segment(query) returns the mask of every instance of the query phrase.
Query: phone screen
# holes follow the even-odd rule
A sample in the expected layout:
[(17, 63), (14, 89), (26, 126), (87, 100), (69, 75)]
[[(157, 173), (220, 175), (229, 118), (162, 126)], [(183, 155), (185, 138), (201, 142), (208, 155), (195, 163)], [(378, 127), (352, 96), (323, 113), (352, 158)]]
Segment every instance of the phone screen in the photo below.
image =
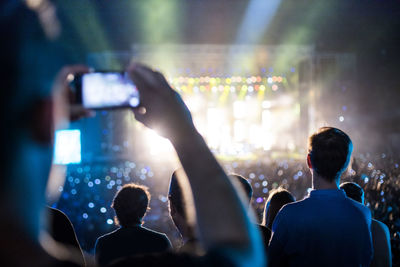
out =
[(82, 103), (85, 108), (98, 109), (104, 108), (125, 107), (137, 107), (139, 104), (139, 93), (135, 85), (125, 72), (95, 72), (85, 74), (81, 76)]

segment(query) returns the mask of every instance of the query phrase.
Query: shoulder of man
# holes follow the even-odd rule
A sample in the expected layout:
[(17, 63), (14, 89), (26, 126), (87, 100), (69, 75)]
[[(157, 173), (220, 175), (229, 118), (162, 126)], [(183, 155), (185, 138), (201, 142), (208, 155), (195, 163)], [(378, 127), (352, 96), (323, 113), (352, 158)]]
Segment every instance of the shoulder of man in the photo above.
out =
[(102, 246), (103, 245), (108, 242), (108, 241), (113, 239), (117, 233), (119, 229), (119, 228), (111, 232), (105, 234), (97, 238), (95, 245), (95, 249)]
[(306, 198), (301, 200), (285, 204), (285, 205), (281, 206), (283, 207), (279, 210), (278, 214), (281, 213), (285, 215), (285, 216), (289, 216), (293, 213), (297, 212), (300, 208), (301, 209), (308, 204), (308, 199)]
[(306, 197), (305, 199), (298, 201), (286, 204), (280, 209), (275, 218), (272, 227), (272, 231), (273, 233), (276, 229), (277, 224), (281, 227), (285, 227), (289, 225), (291, 221), (298, 219), (298, 216), (300, 216), (304, 215), (304, 209), (309, 210), (309, 208), (307, 208), (308, 203), (308, 199)]
[(167, 237), (166, 236), (164, 233), (153, 230), (146, 227), (142, 227), (144, 226), (140, 227), (141, 230), (146, 232), (147, 233), (155, 236), (159, 236), (159, 237), (163, 236)]
[(346, 201), (359, 210), (360, 210), (365, 217), (368, 221), (371, 221), (372, 217), (371, 212), (366, 206), (350, 198), (346, 198)]
[(172, 247), (171, 243), (166, 234), (164, 233), (158, 232), (154, 230), (146, 228), (147, 227), (140, 227), (149, 234), (160, 240), (162, 242), (168, 247)]
[(114, 230), (103, 235), (98, 238), (99, 239), (106, 240), (104, 239), (110, 238), (117, 234), (120, 230), (122, 228), (118, 228)]

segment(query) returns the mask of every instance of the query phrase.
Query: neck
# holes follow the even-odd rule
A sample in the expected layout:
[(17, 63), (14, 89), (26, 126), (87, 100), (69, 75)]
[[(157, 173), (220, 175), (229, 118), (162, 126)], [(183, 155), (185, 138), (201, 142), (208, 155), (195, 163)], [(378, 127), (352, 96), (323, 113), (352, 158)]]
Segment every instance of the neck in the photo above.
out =
[(138, 222), (140, 223), (126, 225), (122, 226), (124, 225), (120, 225), (121, 228), (126, 228), (137, 227), (141, 227), (143, 223), (142, 222)]
[(312, 183), (313, 189), (318, 190), (337, 189), (339, 188), (339, 185), (340, 177), (337, 178), (332, 181), (330, 181), (326, 179), (315, 173), (313, 173), (312, 178)]

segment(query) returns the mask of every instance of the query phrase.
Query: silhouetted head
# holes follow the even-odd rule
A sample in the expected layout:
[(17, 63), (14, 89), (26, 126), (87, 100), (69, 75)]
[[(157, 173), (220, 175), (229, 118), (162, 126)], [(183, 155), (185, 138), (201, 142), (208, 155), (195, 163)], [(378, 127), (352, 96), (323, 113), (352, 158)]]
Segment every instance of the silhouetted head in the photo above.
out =
[(287, 190), (282, 188), (277, 188), (279, 189), (273, 190), (271, 191), (265, 205), (263, 220), (263, 224), (270, 229), (272, 229), (272, 225), (275, 218), (281, 208), (285, 205), (289, 203), (295, 202), (295, 199), (293, 195)]
[(343, 189), (348, 197), (354, 200), (363, 204), (364, 204), (364, 191), (357, 183), (351, 182), (345, 182), (340, 185), (340, 189)]
[(352, 142), (348, 135), (339, 129), (331, 127), (324, 127), (321, 128), (309, 138), (309, 142), (307, 162), (310, 168), (318, 175), (330, 182), (340, 179), (341, 174), (348, 166), (353, 147)]
[(249, 206), (250, 204), (253, 193), (253, 190), (251, 185), (248, 181), (247, 179), (240, 175), (236, 174), (231, 174), (228, 176), (237, 181), (238, 181), (247, 198), (248, 202)]
[(172, 219), (175, 225), (180, 233), (182, 237), (184, 242), (196, 238), (195, 229), (195, 213), (193, 200), (192, 193), (188, 179), (185, 172), (181, 167), (173, 172), (171, 177), (168, 197), (169, 199), (169, 211)]
[(172, 218), (176, 213), (184, 219), (188, 218), (187, 217), (186, 213), (184, 200), (183, 191), (182, 187), (177, 177), (177, 174), (178, 170), (177, 170), (172, 173), (170, 184), (169, 191), (168, 199), (169, 197), (170, 211)]
[(150, 198), (150, 194), (147, 187), (131, 183), (123, 186), (122, 189), (117, 192), (112, 203), (112, 207), (115, 211), (116, 215), (115, 220), (116, 224), (125, 227), (134, 226), (142, 223), (142, 219), (148, 209)]

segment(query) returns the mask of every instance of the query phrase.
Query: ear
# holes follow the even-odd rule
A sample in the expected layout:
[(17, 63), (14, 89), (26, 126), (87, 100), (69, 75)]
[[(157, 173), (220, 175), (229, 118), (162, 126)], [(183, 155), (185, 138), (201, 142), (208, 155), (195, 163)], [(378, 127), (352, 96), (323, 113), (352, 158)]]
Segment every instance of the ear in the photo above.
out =
[(307, 164), (310, 169), (312, 169), (313, 168), (311, 162), (310, 154), (308, 154), (307, 157)]

